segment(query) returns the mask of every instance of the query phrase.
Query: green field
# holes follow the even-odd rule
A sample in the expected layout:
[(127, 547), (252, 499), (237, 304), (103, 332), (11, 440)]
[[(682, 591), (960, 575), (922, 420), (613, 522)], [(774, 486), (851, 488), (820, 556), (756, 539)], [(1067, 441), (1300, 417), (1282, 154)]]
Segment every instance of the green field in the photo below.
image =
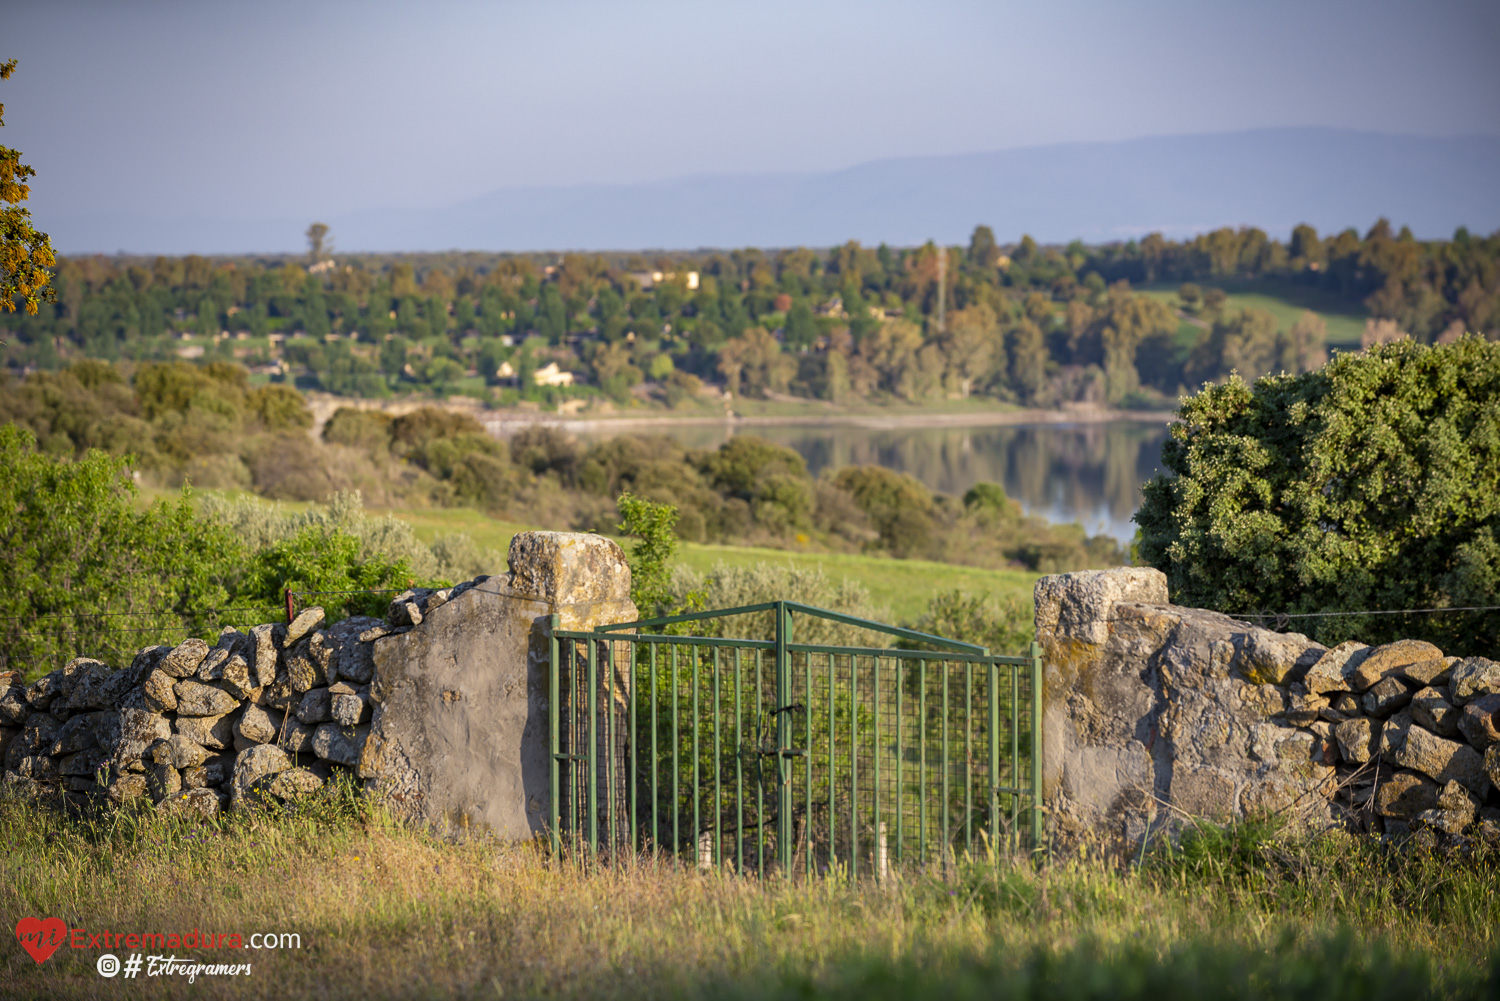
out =
[[(1228, 295), (1227, 308), (1233, 310), (1248, 308), (1262, 309), (1274, 315), (1281, 329), (1289, 329), (1304, 310), (1310, 310), (1322, 317), (1327, 326), (1326, 343), (1331, 347), (1358, 348), (1366, 317), (1364, 309), (1351, 306), (1346, 300), (1320, 289), (1277, 282), (1253, 281), (1224, 281), (1211, 283), (1199, 283), (1202, 288), (1214, 287), (1223, 289)], [(1178, 285), (1159, 284), (1139, 287), (1136, 291), (1176, 307)]]
[[(1019, 596), (1029, 601), (1038, 574), (1015, 570), (994, 570), (932, 562), (853, 554), (800, 552), (776, 549), (686, 543), (682, 546), (680, 562), (698, 572), (708, 571), (719, 563), (742, 566), (764, 563), (808, 569), (819, 568), (830, 578), (856, 581), (867, 589), (876, 605), (888, 607), (896, 622), (911, 622), (924, 612), (933, 594), (956, 589), (999, 596)], [(424, 509), (371, 510), (372, 514), (392, 513), (411, 524), (420, 540), (429, 543), (440, 536), (458, 533), (469, 534), (480, 546), (505, 554), (512, 536), (518, 531), (542, 526), (526, 526), (497, 520), (471, 509), (428, 508)]]

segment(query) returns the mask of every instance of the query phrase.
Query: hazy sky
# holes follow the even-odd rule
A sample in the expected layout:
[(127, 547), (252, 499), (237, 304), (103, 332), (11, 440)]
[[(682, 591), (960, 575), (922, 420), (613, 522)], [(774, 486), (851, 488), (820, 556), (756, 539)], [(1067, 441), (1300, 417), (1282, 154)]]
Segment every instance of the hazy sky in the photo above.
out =
[(0, 141), (21, 149), (37, 171), (32, 204), (38, 216), (127, 210), (234, 218), (311, 218), (378, 206), (434, 207), (513, 184), (639, 181), (701, 172), (822, 170), (882, 157), (1288, 125), (1320, 125), (1433, 135), (1500, 132), (1500, 4), (1359, 2), (1009, 3), (918, 2), (592, 3), (84, 3), (7, 3), (0, 15), (0, 58), (19, 58), (18, 73), (0, 89), (7, 115)]

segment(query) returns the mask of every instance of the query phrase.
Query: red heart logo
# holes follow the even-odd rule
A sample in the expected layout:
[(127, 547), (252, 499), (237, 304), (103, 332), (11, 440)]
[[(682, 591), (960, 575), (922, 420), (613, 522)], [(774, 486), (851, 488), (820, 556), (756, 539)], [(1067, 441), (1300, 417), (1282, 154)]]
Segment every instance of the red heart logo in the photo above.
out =
[(15, 933), (22, 946), (39, 965), (50, 957), (66, 940), (68, 932), (67, 924), (61, 919), (53, 917), (44, 919), (33, 917), (24, 917), (17, 922)]

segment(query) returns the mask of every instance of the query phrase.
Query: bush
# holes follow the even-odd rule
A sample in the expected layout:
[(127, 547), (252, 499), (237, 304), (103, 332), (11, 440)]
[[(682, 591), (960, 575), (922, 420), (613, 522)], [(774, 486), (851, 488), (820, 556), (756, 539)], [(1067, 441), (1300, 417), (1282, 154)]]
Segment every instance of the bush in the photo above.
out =
[(35, 675), (52, 669), (79, 654), (126, 664), (142, 640), (169, 642), (186, 637), (190, 631), (216, 630), (216, 620), (204, 611), (224, 606), (231, 596), (231, 577), (243, 552), (237, 539), (220, 525), (195, 519), (187, 493), (174, 505), (159, 503), (139, 512), (129, 461), (92, 450), (76, 461), (40, 454), (32, 433), (13, 424), (0, 425), (0, 557), (10, 589), (8, 612), (0, 621), (0, 664)]
[(1029, 601), (1013, 596), (996, 599), (987, 594), (976, 595), (955, 590), (935, 595), (930, 602), (927, 611), (912, 627), (920, 631), (986, 647), (992, 654), (1013, 655), (1026, 654), (1034, 636), (1033, 610)]
[(354, 559), (364, 562), (379, 557), (403, 561), (417, 580), (461, 581), (505, 567), (504, 555), (480, 548), (469, 536), (463, 534), (441, 537), (428, 546), (420, 541), (409, 523), (392, 515), (373, 517), (365, 513), (359, 492), (334, 493), (327, 505), (312, 505), (306, 511), (294, 512), (249, 497), (230, 500), (209, 496), (201, 504), (205, 518), (222, 523), (253, 553), (281, 544), (310, 528), (325, 534), (344, 534), (359, 540)]
[[(1291, 614), (1500, 605), (1500, 345), (1469, 336), (1445, 347), (1426, 347), (1407, 340), (1355, 354), (1341, 354), (1318, 372), (1259, 379), (1252, 388), (1236, 377), (1184, 401), (1162, 454), (1166, 473), (1148, 483), (1139, 513), (1141, 558), (1166, 573), (1175, 601), (1240, 614), (1264, 610)], [(1298, 619), (1298, 628), (1327, 644), (1355, 637), (1372, 643), (1401, 636), (1430, 639), (1450, 653), (1493, 653), (1500, 648), (1500, 613), (1352, 616)]]

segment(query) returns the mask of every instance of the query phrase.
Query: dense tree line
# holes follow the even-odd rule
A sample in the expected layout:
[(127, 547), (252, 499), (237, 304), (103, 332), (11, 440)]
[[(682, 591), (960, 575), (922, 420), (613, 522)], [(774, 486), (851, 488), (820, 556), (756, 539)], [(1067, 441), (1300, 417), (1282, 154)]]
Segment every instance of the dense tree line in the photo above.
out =
[[(980, 395), (1029, 405), (1154, 403), (1209, 380), (1315, 368), (1326, 358), (1321, 322), (1311, 312), (1285, 330), (1269, 312), (1227, 309), (1215, 283), (1254, 281), (1306, 287), (1387, 323), (1377, 341), (1407, 333), (1421, 343), (1452, 339), (1465, 329), (1500, 337), (1500, 235), (1423, 242), (1381, 220), (1362, 237), (1352, 229), (1328, 238), (1300, 225), (1285, 244), (1256, 229), (1222, 229), (1179, 243), (1159, 237), (1102, 246), (1042, 247), (1030, 238), (1000, 246), (987, 226), (977, 227), (967, 248), (866, 248), (854, 242), (828, 250), (699, 252), (667, 255), (432, 255), (327, 257), (320, 235), (309, 258), (84, 258), (61, 260), (54, 283), (58, 298), (35, 315), (3, 314), (5, 363), (12, 369), (56, 369), (78, 358), (165, 360), (182, 353), (182, 337), (198, 337), (204, 360), (241, 361), (303, 386), (364, 398), (411, 391), (447, 395), (462, 390), (503, 402), (573, 393), (678, 404), (712, 382), (736, 394), (917, 401)], [(533, 373), (552, 363), (575, 377), (575, 389), (537, 387)], [(1183, 285), (1174, 303), (1134, 293), (1133, 286), (1166, 282)]]

